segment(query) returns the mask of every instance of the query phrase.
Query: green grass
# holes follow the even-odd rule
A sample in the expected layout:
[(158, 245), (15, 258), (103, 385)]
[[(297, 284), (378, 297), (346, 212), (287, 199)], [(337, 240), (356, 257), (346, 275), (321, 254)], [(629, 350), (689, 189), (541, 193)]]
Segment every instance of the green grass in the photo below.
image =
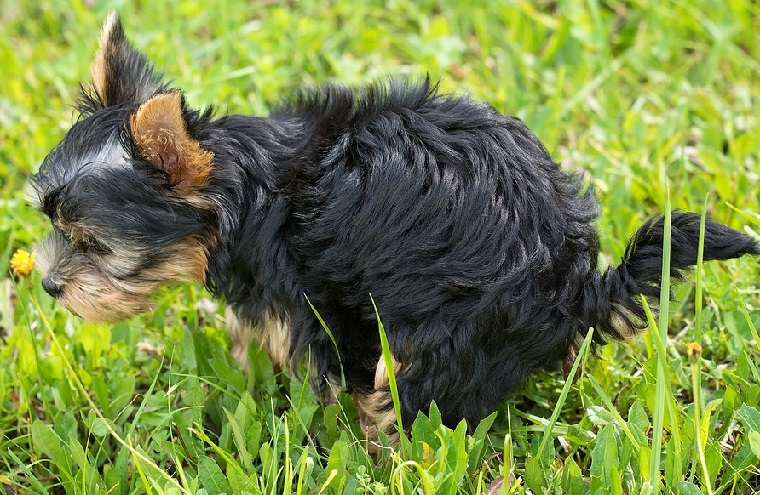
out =
[[(757, 259), (707, 264), (676, 289), (669, 316), (629, 343), (605, 346), (596, 357), (584, 356), (578, 382), (569, 386), (556, 374), (540, 373), (470, 436), (463, 427), (443, 429), (436, 408), (414, 422), (404, 451), (384, 451), (377, 463), (365, 453), (351, 400), (342, 394), (332, 406), (320, 407), (307, 386), (289, 374), (275, 373), (265, 353), (253, 351), (248, 379), (228, 356), (222, 311), (196, 304), (209, 296), (199, 287), (181, 286), (161, 292), (156, 311), (113, 326), (84, 324), (57, 305), (41, 291), (38, 275), (14, 281), (8, 271), (8, 259), (17, 248), (29, 249), (49, 228), (44, 218), (25, 204), (27, 178), (75, 119), (71, 106), (96, 49), (100, 25), (108, 10), (97, 2), (16, 2), (0, 1), (0, 274), (0, 488), (6, 493), (166, 494), (183, 493), (483, 493), (503, 482), (500, 493), (749, 493), (760, 491), (760, 309)], [(629, 235), (647, 216), (665, 211), (669, 186), (672, 208), (703, 211), (737, 228), (760, 232), (760, 6), (750, 0), (650, 2), (545, 1), (431, 2), (310, 1), (306, 2), (126, 2), (115, 2), (131, 40), (184, 89), (195, 107), (213, 102), (223, 111), (265, 114), (267, 105), (299, 86), (334, 79), (353, 84), (393, 74), (440, 77), (445, 91), (467, 91), (524, 120), (568, 170), (582, 171), (598, 193), (604, 212), (599, 224), (603, 254), (600, 264), (617, 263)], [(687, 345), (700, 342), (702, 351), (689, 357)]]

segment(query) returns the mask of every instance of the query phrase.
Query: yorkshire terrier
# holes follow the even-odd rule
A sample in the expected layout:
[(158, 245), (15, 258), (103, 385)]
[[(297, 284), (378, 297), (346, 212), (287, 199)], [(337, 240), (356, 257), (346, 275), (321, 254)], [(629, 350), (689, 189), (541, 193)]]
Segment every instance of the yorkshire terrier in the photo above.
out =
[[(407, 426), (435, 400), (446, 424), (476, 423), (515, 390), (532, 370), (571, 358), (589, 328), (594, 327), (594, 343), (627, 338), (644, 329), (646, 317), (640, 299), (659, 297), (665, 221), (661, 216), (645, 223), (632, 237), (620, 266), (598, 271), (597, 199), (579, 175), (564, 172), (522, 122), (468, 97), (442, 94), (430, 81), (377, 83), (356, 90), (333, 85), (302, 91), (264, 117), (233, 115), (215, 117), (211, 110), (196, 111), (126, 40), (119, 18), (113, 13), (106, 20), (88, 86), (77, 103), (80, 117), (32, 178), (41, 210), (52, 220), (52, 232), (37, 248), (44, 290), (85, 320), (111, 322), (151, 309), (151, 296), (161, 287), (178, 281), (198, 281), (226, 303), (234, 356), (244, 364), (251, 341), (265, 346), (277, 366), (295, 366), (310, 352), (311, 374), (323, 383), (341, 383), (341, 372), (356, 402), (362, 425), (371, 435), (379, 429), (392, 433), (395, 421), (373, 300), (387, 333), (399, 394), (402, 418)], [(676, 211), (671, 226), (671, 276), (678, 276), (697, 261), (700, 215)], [(760, 252), (757, 243), (748, 236), (708, 219), (704, 239), (704, 260), (722, 260)], [(311, 304), (325, 321), (335, 342), (320, 323)]]

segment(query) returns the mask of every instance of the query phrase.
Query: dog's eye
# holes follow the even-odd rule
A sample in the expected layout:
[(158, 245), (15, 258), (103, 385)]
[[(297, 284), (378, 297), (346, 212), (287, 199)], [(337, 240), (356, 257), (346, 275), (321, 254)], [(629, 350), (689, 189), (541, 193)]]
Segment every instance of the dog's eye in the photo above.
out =
[(102, 255), (110, 254), (112, 252), (110, 248), (98, 241), (94, 238), (89, 236), (84, 236), (78, 244), (78, 245), (82, 250), (93, 254)]

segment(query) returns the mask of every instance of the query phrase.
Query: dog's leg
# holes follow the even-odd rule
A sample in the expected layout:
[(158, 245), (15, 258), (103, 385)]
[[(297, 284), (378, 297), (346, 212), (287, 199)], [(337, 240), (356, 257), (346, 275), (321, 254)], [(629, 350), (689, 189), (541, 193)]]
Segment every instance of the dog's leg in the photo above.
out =
[(231, 354), (243, 367), (246, 373), (248, 372), (248, 347), (253, 342), (257, 343), (268, 353), (276, 372), (287, 367), (290, 359), (290, 326), (287, 319), (282, 319), (267, 312), (262, 319), (261, 323), (257, 325), (248, 324), (237, 317), (231, 307), (226, 307), (225, 312), (228, 332), (232, 342)]
[[(393, 365), (399, 396), (401, 414), (404, 428), (409, 430), (419, 411), (428, 414), (431, 402), (435, 401), (440, 412), (443, 424), (454, 429), (463, 418), (471, 428), (477, 425), (485, 410), (495, 407), (496, 403), (503, 398), (508, 390), (514, 389), (519, 378), (522, 365), (515, 353), (497, 358), (489, 354), (484, 346), (473, 345), (472, 340), (462, 336), (478, 335), (473, 323), (468, 323), (441, 336), (444, 325), (430, 324), (427, 328), (417, 328), (417, 332), (428, 336), (428, 347), (418, 338), (413, 345), (397, 343), (396, 349), (391, 337), (391, 351), (394, 357)], [(367, 436), (369, 450), (376, 452), (378, 448), (377, 435), (379, 430), (385, 431), (394, 447), (399, 439), (393, 402), (390, 392), (388, 374), (384, 361), (381, 357), (376, 367), (373, 389), (355, 391), (353, 395), (359, 414), (360, 425)], [(408, 335), (413, 332), (399, 332), (400, 335)]]
[[(398, 445), (399, 435), (395, 427), (396, 418), (389, 386), (389, 378), (387, 368), (383, 357), (381, 356), (377, 364), (373, 390), (366, 392), (355, 391), (352, 395), (358, 411), (361, 429), (365, 432), (368, 443), (368, 451), (372, 454), (376, 454), (381, 445), (378, 440), (378, 431), (382, 430), (387, 434), (392, 446)], [(394, 374), (398, 374), (402, 369), (402, 365), (393, 358), (394, 368)]]

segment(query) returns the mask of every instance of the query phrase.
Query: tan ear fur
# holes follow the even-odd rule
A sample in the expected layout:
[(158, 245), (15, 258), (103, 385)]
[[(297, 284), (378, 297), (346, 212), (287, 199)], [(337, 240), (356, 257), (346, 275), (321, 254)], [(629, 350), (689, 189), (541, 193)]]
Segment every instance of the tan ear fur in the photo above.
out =
[(119, 18), (116, 13), (111, 13), (104, 23), (100, 41), (100, 47), (90, 68), (90, 74), (98, 108), (106, 108), (113, 105), (128, 103), (140, 104), (146, 101), (155, 94), (160, 92), (165, 86), (162, 81), (162, 75), (154, 71), (153, 66), (147, 58), (132, 48), (127, 40)]
[(114, 50), (113, 44), (116, 31), (122, 29), (118, 16), (115, 12), (111, 12), (104, 22), (101, 33), (99, 48), (96, 54), (95, 59), (90, 67), (90, 74), (94, 89), (104, 106), (108, 106), (107, 97), (107, 64), (106, 60), (109, 52)]
[(156, 168), (167, 173), (176, 192), (181, 195), (190, 194), (207, 183), (211, 171), (212, 153), (201, 148), (200, 144), (188, 134), (182, 111), (183, 105), (181, 93), (173, 92), (156, 95), (138, 108), (132, 115), (130, 121), (130, 129), (134, 141), (143, 157)]

